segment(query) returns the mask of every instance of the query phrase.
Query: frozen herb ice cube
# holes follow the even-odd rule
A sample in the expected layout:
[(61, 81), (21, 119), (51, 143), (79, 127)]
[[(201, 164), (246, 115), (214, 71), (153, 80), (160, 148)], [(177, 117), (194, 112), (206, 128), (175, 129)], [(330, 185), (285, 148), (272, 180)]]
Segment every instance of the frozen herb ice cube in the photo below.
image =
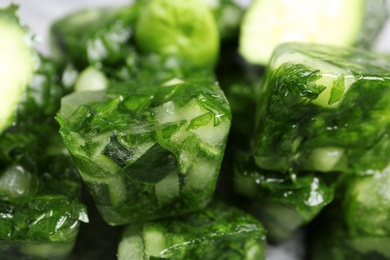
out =
[(388, 259), (390, 255), (389, 242), (390, 244), (390, 225), (388, 219), (390, 211), (390, 194), (389, 190), (390, 180), (390, 174), (388, 169), (379, 173), (363, 176), (346, 176), (339, 186), (337, 200), (333, 203), (323, 213), (310, 229), (309, 238), (311, 259)]
[(231, 121), (230, 109), (223, 93), (215, 83), (184, 81), (180, 79), (174, 79), (164, 83), (144, 86), (127, 83), (122, 86), (113, 87), (106, 91), (95, 92), (75, 93), (63, 99), (61, 110), (57, 118), (61, 126), (60, 133), (78, 168), (85, 183), (93, 197), (103, 218), (111, 225), (117, 225), (177, 215), (203, 208), (212, 199)]
[(123, 237), (118, 247), (118, 259), (122, 260), (129, 259), (135, 260), (140, 259), (218, 259), (222, 257), (228, 259), (243, 259), (247, 260), (254, 259), (258, 260), (265, 259), (265, 248), (266, 244), (265, 235), (265, 231), (260, 222), (253, 217), (235, 208), (219, 203), (213, 202), (208, 208), (194, 213), (179, 217), (144, 223), (143, 225), (130, 225), (125, 229)]
[(323, 172), (340, 171), (338, 172), (370, 173), (383, 170), (389, 163), (388, 155), (390, 151), (389, 139), (390, 123), (389, 111), (390, 107), (390, 60), (374, 53), (358, 49), (345, 49), (327, 46), (293, 43), (281, 45), (275, 52), (269, 65), (262, 91), (257, 120), (258, 126), (254, 152), (256, 163), (260, 168), (282, 172), (318, 171)]
[(6, 259), (35, 259), (62, 258), (68, 255), (71, 251), (75, 242), (81, 222), (88, 222), (86, 208), (79, 200), (81, 193), (81, 180), (69, 154), (65, 149), (57, 132), (57, 127), (53, 127), (46, 123), (40, 122), (32, 124), (23, 124), (7, 129), (0, 137), (0, 255)]
[(284, 241), (293, 235), (297, 230), (310, 222), (333, 200), (334, 194), (334, 186), (328, 183), (323, 180), (321, 174), (309, 172), (293, 175), (270, 171), (263, 170), (256, 166), (252, 158), (244, 155), (240, 155), (235, 157), (234, 166), (233, 186), (235, 193), (240, 196), (237, 200), (242, 208), (256, 217), (263, 223), (267, 231), (267, 237), (270, 242), (277, 243)]

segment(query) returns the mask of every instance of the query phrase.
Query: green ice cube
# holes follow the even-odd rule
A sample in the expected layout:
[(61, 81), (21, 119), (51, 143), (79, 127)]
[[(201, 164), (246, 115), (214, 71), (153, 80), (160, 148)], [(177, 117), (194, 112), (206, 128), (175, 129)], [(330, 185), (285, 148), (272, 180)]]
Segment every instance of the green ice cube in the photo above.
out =
[(389, 144), (390, 120), (389, 114), (390, 108), (390, 60), (378, 54), (359, 49), (346, 49), (317, 45), (292, 43), (282, 45), (276, 50), (269, 65), (259, 105), (257, 122), (258, 126), (254, 152), (256, 164), (264, 169), (286, 172), (290, 171), (351, 172), (363, 174), (382, 170), (389, 165), (390, 142)]
[(225, 259), (233, 259), (258, 260), (265, 259), (265, 231), (261, 224), (253, 217), (235, 208), (219, 203), (213, 203), (207, 208), (198, 212), (179, 217), (149, 222), (139, 226), (135, 225), (131, 225), (126, 228), (122, 239), (118, 247), (118, 259), (123, 260), (130, 259), (134, 260), (143, 259), (218, 259), (222, 257)]
[(231, 121), (230, 109), (223, 93), (215, 83), (197, 83), (192, 80), (173, 79), (167, 82), (148, 86), (134, 86), (129, 83), (123, 87), (117, 86), (102, 92), (84, 93), (75, 93), (63, 99), (62, 108), (57, 118), (61, 126), (60, 133), (103, 217), (111, 226), (181, 214), (202, 208), (209, 202), (213, 195)]

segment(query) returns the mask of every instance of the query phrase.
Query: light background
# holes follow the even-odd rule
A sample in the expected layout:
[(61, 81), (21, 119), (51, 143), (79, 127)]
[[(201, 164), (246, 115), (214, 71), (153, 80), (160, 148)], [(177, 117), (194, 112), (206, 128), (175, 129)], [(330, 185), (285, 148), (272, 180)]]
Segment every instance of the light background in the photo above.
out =
[[(47, 0), (0, 0), (0, 8), (4, 7), (13, 2), (20, 5), (19, 14), (21, 18), (37, 36), (37, 40), (39, 41), (38, 48), (45, 54), (49, 55), (48, 40), (48, 31), (51, 23), (64, 15), (85, 7), (94, 6), (117, 5), (129, 3), (131, 0)], [(269, 246), (267, 250), (267, 260), (299, 260), (303, 258), (303, 249), (302, 245), (304, 237), (302, 233), (298, 233), (296, 236), (283, 244), (278, 246)], [(374, 46), (374, 49), (381, 52), (386, 52), (390, 53), (390, 18), (389, 18), (382, 32)], [(243, 5), (249, 4), (252, 0), (235, 0)], [(390, 1), (388, 1), (387, 6), (390, 14)]]
[[(12, 2), (20, 4), (20, 11), (19, 13), (22, 18), (39, 37), (38, 40), (42, 41), (38, 47), (43, 53), (48, 54), (49, 50), (48, 45), (48, 30), (51, 23), (55, 20), (66, 14), (84, 7), (92, 6), (117, 5), (129, 3), (132, 0), (0, 0), (0, 7), (5, 6)], [(390, 52), (390, 20), (389, 18), (382, 32), (374, 46), (375, 50), (383, 52)], [(234, 0), (243, 5), (248, 5), (252, 0)], [(387, 2), (387, 7), (390, 14), (390, 1)]]

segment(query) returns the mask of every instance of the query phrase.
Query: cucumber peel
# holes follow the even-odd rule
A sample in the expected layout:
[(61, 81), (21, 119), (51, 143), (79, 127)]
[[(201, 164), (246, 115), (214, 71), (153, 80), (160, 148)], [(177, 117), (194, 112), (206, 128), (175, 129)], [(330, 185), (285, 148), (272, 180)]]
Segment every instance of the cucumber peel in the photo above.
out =
[(168, 55), (175, 54), (188, 60), (197, 66), (213, 66), (217, 60), (219, 49), (219, 36), (217, 24), (210, 10), (202, 1), (192, 0), (183, 1), (165, 0), (152, 0), (141, 13), (136, 26), (136, 42), (141, 49), (146, 52), (153, 52), (164, 55)]

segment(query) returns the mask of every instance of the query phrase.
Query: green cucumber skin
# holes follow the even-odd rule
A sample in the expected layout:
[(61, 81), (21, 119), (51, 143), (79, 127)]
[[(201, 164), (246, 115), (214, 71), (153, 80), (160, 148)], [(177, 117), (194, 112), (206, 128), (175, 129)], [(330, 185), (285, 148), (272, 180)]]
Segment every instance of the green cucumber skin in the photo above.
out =
[(1, 105), (0, 116), (0, 134), (4, 131), (18, 120), (18, 106), (23, 100), (26, 91), (39, 64), (37, 54), (34, 48), (34, 43), (32, 35), (26, 26), (20, 20), (18, 16), (18, 6), (11, 3), (8, 7), (0, 8), (0, 21), (1, 31), (0, 38), (2, 42), (2, 49), (0, 49), (1, 65), (3, 68), (0, 73), (1, 77), (0, 82), (0, 101)]
[[(130, 238), (141, 238), (145, 247), (140, 248), (147, 259), (188, 259), (192, 258), (201, 259), (265, 259), (265, 230), (257, 220), (251, 216), (231, 206), (225, 205), (219, 202), (213, 202), (210, 206), (198, 212), (179, 217), (145, 223), (136, 229), (131, 225), (126, 228), (123, 237), (123, 242)], [(154, 242), (149, 240), (157, 237), (165, 245), (157, 244), (155, 245), (161, 248), (151, 248), (149, 243)], [(118, 258), (122, 260), (127, 259), (125, 255), (121, 255), (119, 251)], [(221, 248), (225, 248), (222, 256), (221, 254)], [(127, 242), (127, 246), (131, 246), (131, 242)]]
[[(258, 126), (255, 142), (255, 159), (258, 166), (265, 169), (286, 172), (290, 171), (297, 172), (309, 170), (322, 171), (334, 171), (365, 174), (383, 170), (389, 163), (386, 153), (390, 150), (387, 136), (389, 125), (386, 114), (388, 110), (388, 92), (390, 85), (388, 70), (390, 66), (390, 61), (360, 49), (349, 50), (316, 45), (294, 44), (284, 44), (277, 50), (267, 72), (258, 106), (256, 122)], [(324, 85), (315, 83), (322, 77), (323, 65), (350, 71), (348, 76), (353, 82), (339, 99), (337, 107), (314, 104), (316, 100), (324, 90)], [(337, 162), (329, 169), (318, 164), (313, 158), (317, 148), (331, 149), (342, 152)], [(289, 53), (306, 55), (307, 59), (315, 60), (313, 65), (306, 65), (300, 61), (291, 60), (278, 65), (278, 59), (285, 57), (288, 61)], [(314, 65), (317, 62), (321, 62), (318, 66)]]
[[(2, 92), (4, 87), (7, 92), (0, 95), (13, 99), (13, 95), (12, 91), (20, 91), (19, 96), (15, 104), (8, 104), (16, 107), (6, 107), (2, 104), (1, 111), (10, 111), (10, 114), (5, 125), (0, 126), (2, 132), (8, 128), (16, 125), (20, 122), (38, 120), (43, 120), (49, 117), (53, 117), (58, 110), (60, 105), (60, 100), (64, 93), (59, 81), (58, 69), (52, 60), (40, 54), (34, 49), (35, 43), (32, 34), (18, 17), (18, 5), (11, 5), (4, 9), (0, 9), (0, 22), (2, 27), (7, 27), (1, 30), (11, 30), (10, 33), (13, 36), (20, 34), (21, 39), (17, 42), (18, 39), (8, 37), (7, 41), (15, 40), (14, 45), (19, 47), (18, 52), (7, 53), (11, 50), (4, 51), (0, 54), (5, 56), (5, 62), (10, 62), (7, 66), (12, 67), (11, 61), (7, 61), (7, 57), (11, 54), (14, 62), (20, 62), (24, 67), (19, 68), (17, 76), (11, 70), (8, 75), (2, 75), (4, 82), (2, 86)], [(7, 80), (16, 81), (11, 78), (19, 78), (19, 84), (11, 87), (11, 89), (7, 89)], [(4, 118), (0, 119), (2, 125)]]
[[(119, 85), (101, 93), (99, 99), (83, 104), (73, 104), (90, 93), (76, 93), (63, 99), (62, 108), (57, 118), (61, 126), (60, 132), (67, 147), (72, 156), (104, 219), (111, 225), (116, 225), (181, 214), (202, 208), (209, 202), (214, 191), (230, 125), (231, 116), (229, 106), (222, 92), (217, 85), (208, 81), (198, 83), (188, 80), (171, 85), (163, 85), (130, 87), (126, 84), (126, 91)], [(160, 184), (163, 180), (172, 189), (172, 193), (166, 191)], [(176, 113), (171, 115), (170, 109)]]

